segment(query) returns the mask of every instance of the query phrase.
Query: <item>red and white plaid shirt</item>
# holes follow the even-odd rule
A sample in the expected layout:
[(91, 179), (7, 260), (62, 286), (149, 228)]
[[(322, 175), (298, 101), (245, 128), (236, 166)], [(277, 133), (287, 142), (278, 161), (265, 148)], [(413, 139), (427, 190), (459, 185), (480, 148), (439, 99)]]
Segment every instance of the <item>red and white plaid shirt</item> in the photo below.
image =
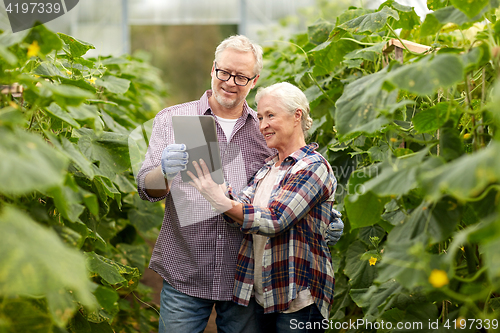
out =
[[(159, 112), (154, 119), (152, 134), (142, 167), (137, 176), (138, 190), (141, 198), (153, 202), (166, 199), (164, 220), (154, 249), (149, 267), (154, 270), (177, 290), (191, 296), (207, 299), (228, 301), (232, 300), (237, 258), (243, 235), (240, 230), (225, 223), (222, 216), (213, 212), (208, 202), (200, 195), (198, 191), (187, 183), (183, 183), (179, 174), (174, 178), (170, 186), (170, 193), (165, 197), (149, 197), (145, 190), (144, 180), (148, 172), (160, 165), (161, 153), (167, 145), (175, 143), (171, 117), (175, 115), (213, 115), (208, 100), (211, 95), (210, 89), (199, 100), (167, 108)], [(245, 101), (242, 116), (237, 120), (230, 139), (226, 137), (216, 118), (216, 124), (223, 168), (225, 178), (237, 192), (241, 190), (264, 163), (265, 159), (274, 154), (267, 146), (263, 137), (259, 130), (259, 122), (256, 114)]]

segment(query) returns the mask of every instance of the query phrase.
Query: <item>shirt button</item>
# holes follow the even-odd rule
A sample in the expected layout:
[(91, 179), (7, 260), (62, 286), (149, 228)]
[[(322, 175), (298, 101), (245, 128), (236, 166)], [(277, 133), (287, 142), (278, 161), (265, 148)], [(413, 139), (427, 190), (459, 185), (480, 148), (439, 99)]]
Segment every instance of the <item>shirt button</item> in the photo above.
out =
[(222, 237), (222, 235), (219, 234), (218, 237), (220, 240)]

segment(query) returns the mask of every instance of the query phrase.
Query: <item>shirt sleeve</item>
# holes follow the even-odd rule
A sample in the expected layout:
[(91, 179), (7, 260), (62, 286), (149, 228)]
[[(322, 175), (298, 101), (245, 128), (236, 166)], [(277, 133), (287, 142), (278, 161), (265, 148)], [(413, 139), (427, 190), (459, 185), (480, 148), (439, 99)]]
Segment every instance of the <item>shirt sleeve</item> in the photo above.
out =
[(166, 133), (167, 128), (165, 124), (165, 120), (160, 116), (164, 113), (159, 113), (155, 118), (153, 123), (152, 132), (144, 161), (137, 175), (136, 179), (138, 186), (138, 193), (141, 199), (156, 202), (164, 199), (167, 196), (157, 197), (152, 197), (148, 195), (145, 185), (145, 179), (148, 173), (160, 165), (161, 155), (164, 149), (168, 144), (165, 133)]
[[(245, 203), (250, 204), (252, 201), (254, 193), (256, 188), (255, 177), (251, 177), (250, 184), (245, 187), (240, 193), (237, 197), (232, 187), (228, 185), (228, 194), (230, 199), (244, 204)], [(233, 226), (240, 227), (238, 223), (230, 217), (225, 214), (222, 214), (223, 218), (224, 218), (225, 222)]]
[(284, 182), (274, 197), (269, 203), (268, 207), (258, 207), (247, 203), (243, 203), (244, 220), (241, 230), (245, 233), (250, 233), (259, 234), (270, 237), (275, 236), (286, 231), (305, 216), (315, 205), (331, 195), (331, 187), (333, 175), (329, 172), (329, 168), (323, 162), (313, 162), (297, 169), (284, 177)]

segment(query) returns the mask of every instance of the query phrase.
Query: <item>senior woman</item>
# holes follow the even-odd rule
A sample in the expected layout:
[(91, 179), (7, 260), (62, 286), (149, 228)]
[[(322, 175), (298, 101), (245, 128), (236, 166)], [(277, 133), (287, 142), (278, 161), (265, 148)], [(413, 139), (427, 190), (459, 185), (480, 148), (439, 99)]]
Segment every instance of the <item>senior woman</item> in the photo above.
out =
[(226, 221), (239, 227), (245, 235), (239, 252), (233, 299), (237, 304), (248, 305), (253, 295), (257, 304), (256, 316), (262, 332), (323, 332), (328, 326), (328, 319), (333, 299), (334, 277), (330, 251), (324, 236), (330, 222), (336, 219), (333, 207), (336, 179), (329, 164), (323, 156), (315, 151), (317, 144), (306, 144), (305, 136), (312, 123), (307, 99), (303, 92), (292, 84), (284, 82), (259, 90), (256, 96), (258, 118), (260, 122), (260, 130), (266, 140), (268, 147), (277, 149), (278, 154), (270, 158), (245, 189), (236, 197), (230, 190), (227, 197), (223, 186), (212, 181), (209, 171), (204, 162), (193, 162), (199, 177), (189, 172), (192, 179), (191, 183), (211, 204), (214, 209), (223, 213)]

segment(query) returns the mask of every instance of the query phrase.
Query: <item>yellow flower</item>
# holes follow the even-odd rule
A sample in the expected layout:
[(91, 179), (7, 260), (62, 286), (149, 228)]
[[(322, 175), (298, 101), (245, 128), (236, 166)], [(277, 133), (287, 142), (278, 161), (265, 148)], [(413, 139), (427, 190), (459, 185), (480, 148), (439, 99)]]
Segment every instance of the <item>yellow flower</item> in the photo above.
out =
[(464, 134), (463, 138), (465, 139), (469, 139), (471, 136), (471, 134), (469, 133), (465, 133), (467, 134)]
[(399, 141), (395, 138), (390, 138), (390, 141), (392, 142), (396, 142)]
[(462, 329), (466, 328), (466, 325), (467, 321), (465, 317), (461, 316), (457, 318), (455, 324), (455, 329)]
[(72, 75), (72, 72), (68, 70), (65, 72), (69, 75)]
[(29, 45), (27, 54), (28, 58), (35, 57), (37, 56), (40, 51), (40, 48), (37, 41), (33, 41), (33, 43)]
[(96, 80), (95, 78), (91, 78), (86, 80), (88, 81), (88, 82), (92, 84), (95, 84)]
[(449, 280), (446, 272), (442, 270), (437, 269), (433, 269), (429, 277), (429, 282), (436, 288), (440, 288), (444, 286), (445, 285), (449, 284)]
[(376, 258), (372, 256), (369, 260), (370, 266), (375, 265), (377, 261), (377, 258)]

